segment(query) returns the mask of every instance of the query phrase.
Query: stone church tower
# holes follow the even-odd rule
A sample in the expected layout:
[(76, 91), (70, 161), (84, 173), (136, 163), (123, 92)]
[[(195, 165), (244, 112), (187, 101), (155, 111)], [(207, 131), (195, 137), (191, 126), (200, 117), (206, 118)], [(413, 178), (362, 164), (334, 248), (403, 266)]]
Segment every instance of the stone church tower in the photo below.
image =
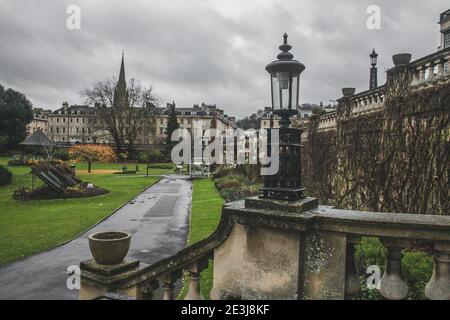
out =
[(122, 52), (122, 58), (120, 70), (119, 77), (117, 84), (114, 91), (114, 97), (113, 106), (116, 108), (120, 108), (129, 107), (128, 92), (126, 85), (125, 75), (124, 60), (124, 55)]

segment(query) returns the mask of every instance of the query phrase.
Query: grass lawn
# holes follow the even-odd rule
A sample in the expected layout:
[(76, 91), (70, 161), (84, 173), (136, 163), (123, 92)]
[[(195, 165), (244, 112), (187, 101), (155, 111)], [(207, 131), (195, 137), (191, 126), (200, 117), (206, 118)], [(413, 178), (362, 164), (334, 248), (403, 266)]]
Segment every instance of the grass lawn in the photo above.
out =
[[(192, 206), (189, 235), (189, 244), (193, 244), (201, 240), (206, 238), (214, 232), (219, 223), (222, 209), (223, 201), (215, 187), (214, 182), (210, 179), (200, 179), (193, 182), (193, 191)], [(201, 273), (201, 280), (200, 284), (202, 293), (205, 299), (209, 299), (209, 293), (212, 287), (213, 281), (213, 266), (210, 261), (209, 267)], [(185, 285), (179, 296), (181, 300), (187, 292), (187, 285)]]
[[(157, 181), (160, 177), (129, 176), (109, 174), (99, 175), (80, 175), (81, 179), (110, 190), (108, 194), (91, 198), (77, 199), (70, 199), (46, 200), (23, 202), (11, 199), (13, 192), (22, 186), (31, 186), (30, 167), (8, 167), (13, 173), (13, 181), (10, 185), (0, 187), (0, 264), (12, 261), (53, 247), (71, 239), (97, 222), (138, 194), (142, 190)], [(5, 164), (8, 159), (0, 157), (0, 164)], [(159, 174), (160, 170), (152, 169), (150, 174)]]

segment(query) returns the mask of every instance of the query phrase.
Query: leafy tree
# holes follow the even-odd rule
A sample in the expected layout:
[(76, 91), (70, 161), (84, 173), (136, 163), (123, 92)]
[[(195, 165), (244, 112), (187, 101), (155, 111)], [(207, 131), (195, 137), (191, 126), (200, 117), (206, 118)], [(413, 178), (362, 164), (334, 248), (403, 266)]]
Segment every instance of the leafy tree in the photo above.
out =
[(258, 115), (255, 113), (253, 113), (253, 114), (242, 119), (237, 121), (237, 127), (243, 130), (255, 129), (259, 129), (260, 125), (260, 121)]
[(69, 154), (71, 158), (80, 161), (84, 161), (88, 162), (88, 171), (90, 174), (91, 170), (92, 162), (96, 161), (101, 162), (112, 162), (117, 160), (116, 156), (112, 148), (108, 146), (104, 145), (85, 144), (81, 145), (77, 145), (69, 149)]
[(171, 141), (171, 138), (173, 131), (177, 130), (179, 127), (176, 114), (176, 106), (174, 101), (172, 104), (169, 104), (169, 108), (168, 121), (167, 126), (165, 131), (166, 137), (166, 141), (167, 151), (169, 155), (172, 148), (176, 143)]
[(26, 138), (27, 134), (27, 125), (33, 120), (32, 103), (21, 93), (8, 88), (7, 90), (0, 84), (0, 143), (8, 148), (11, 148), (16, 146)]

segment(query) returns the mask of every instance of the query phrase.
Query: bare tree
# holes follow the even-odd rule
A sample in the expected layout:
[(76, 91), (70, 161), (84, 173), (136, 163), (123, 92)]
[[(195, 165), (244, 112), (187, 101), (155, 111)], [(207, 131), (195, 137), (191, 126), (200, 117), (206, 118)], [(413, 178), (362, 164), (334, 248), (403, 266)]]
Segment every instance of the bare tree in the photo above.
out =
[(85, 97), (88, 104), (93, 104), (95, 109), (95, 115), (90, 126), (92, 133), (101, 133), (107, 131), (114, 141), (116, 155), (120, 158), (124, 151), (132, 152), (137, 142), (145, 143), (145, 137), (155, 134), (155, 128), (154, 111), (157, 100), (153, 92), (153, 88), (144, 88), (139, 81), (132, 79), (128, 82), (126, 94), (122, 103), (118, 103), (115, 99), (116, 85), (117, 81), (113, 78), (94, 83), (91, 88), (86, 88), (81, 91), (81, 96)]

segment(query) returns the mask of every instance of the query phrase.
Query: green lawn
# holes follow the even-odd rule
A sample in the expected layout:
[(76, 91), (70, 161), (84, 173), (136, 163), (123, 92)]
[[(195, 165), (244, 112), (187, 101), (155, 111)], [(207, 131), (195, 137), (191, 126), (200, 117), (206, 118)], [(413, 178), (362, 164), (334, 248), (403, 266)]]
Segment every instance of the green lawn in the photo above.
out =
[[(110, 174), (96, 175), (80, 175), (81, 180), (91, 182), (110, 191), (108, 194), (91, 198), (73, 199), (44, 200), (24, 202), (13, 200), (12, 195), (14, 191), (22, 186), (31, 186), (30, 167), (8, 167), (13, 173), (13, 181), (10, 185), (0, 187), (0, 264), (4, 263), (39, 252), (57, 245), (71, 239), (105, 217), (159, 179), (159, 177), (127, 176)], [(8, 159), (0, 158), (0, 164), (4, 164)], [(151, 174), (158, 174), (159, 169), (155, 171), (151, 169)]]
[[(219, 223), (222, 209), (223, 201), (215, 187), (214, 182), (210, 179), (202, 179), (193, 181), (193, 191), (192, 206), (188, 244), (193, 244), (201, 240), (206, 238), (214, 232)], [(202, 293), (205, 299), (209, 299), (209, 293), (212, 287), (213, 281), (213, 266), (210, 261), (209, 267), (201, 273), (201, 280), (200, 284)], [(187, 285), (185, 285), (179, 297), (181, 300), (186, 293)]]

